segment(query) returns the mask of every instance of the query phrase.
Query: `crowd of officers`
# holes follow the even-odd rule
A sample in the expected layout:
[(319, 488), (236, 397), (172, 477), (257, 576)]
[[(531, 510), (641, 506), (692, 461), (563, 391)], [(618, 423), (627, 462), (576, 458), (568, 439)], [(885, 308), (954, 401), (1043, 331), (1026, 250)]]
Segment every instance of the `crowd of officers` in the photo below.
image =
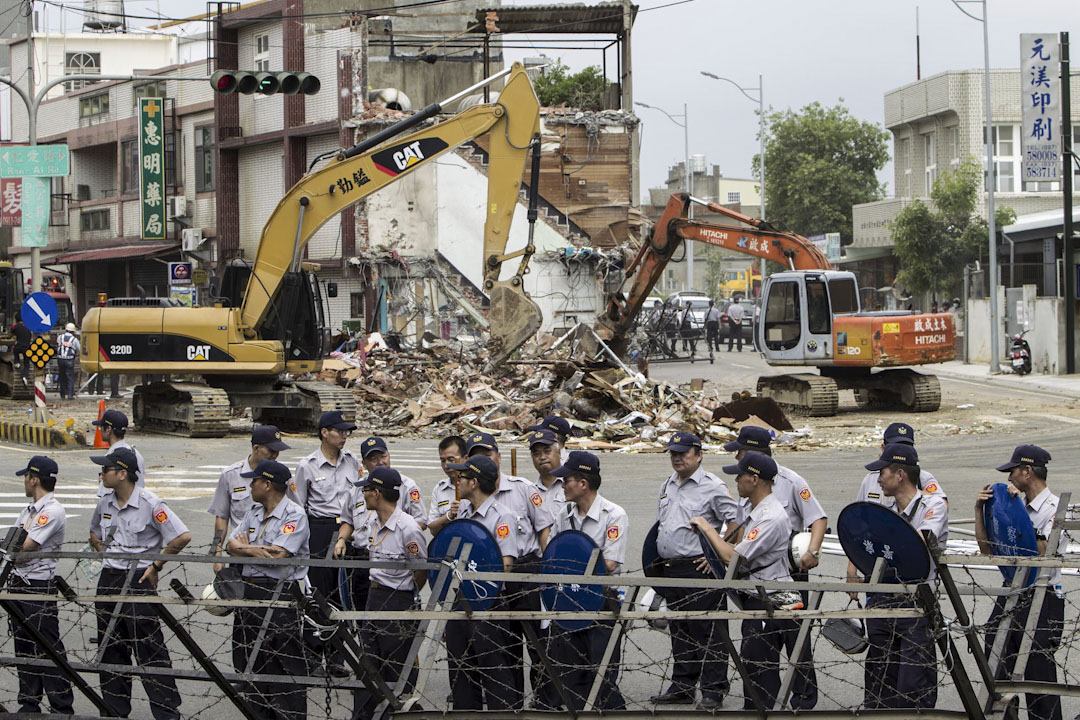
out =
[[(291, 471), (276, 459), (288, 446), (272, 425), (253, 429), (250, 455), (222, 471), (209, 511), (215, 518), (214, 553), (247, 558), (368, 558), (372, 560), (426, 560), (428, 540), (458, 518), (474, 519), (490, 531), (508, 572), (536, 573), (548, 542), (568, 529), (583, 532), (598, 546), (607, 573), (619, 573), (624, 566), (630, 526), (626, 511), (600, 494), (602, 475), (598, 456), (564, 448), (571, 427), (563, 417), (547, 417), (526, 435), (537, 480), (505, 474), (498, 444), (489, 433), (445, 437), (437, 449), (444, 474), (425, 505), (415, 482), (395, 469), (385, 440), (367, 437), (356, 455), (345, 446), (356, 427), (338, 412), (326, 412), (319, 420), (319, 447)], [(655, 551), (659, 559), (645, 573), (670, 578), (713, 578), (703, 554), (702, 537), (725, 564), (735, 563), (737, 578), (785, 582), (805, 579), (819, 561), (828, 519), (805, 478), (773, 460), (769, 431), (747, 425), (726, 448), (734, 457), (721, 471), (734, 478), (735, 496), (722, 478), (704, 469), (701, 440), (690, 433), (675, 432), (667, 444), (672, 472), (659, 487)], [(528, 666), (533, 709), (584, 708), (615, 624), (611, 620), (575, 632), (539, 623), (539, 586), (508, 582), (493, 608), (535, 611), (532, 618), (515, 621), (452, 620), (445, 632), (453, 710), (523, 709)], [(112, 444), (107, 454), (90, 458), (101, 467), (102, 492), (90, 522), (90, 545), (105, 554), (97, 589), (98, 595), (153, 595), (165, 563), (111, 554), (171, 555), (182, 551), (192, 536), (168, 504), (144, 486), (142, 458), (123, 440), (128, 418), (111, 409), (99, 422)], [(239, 573), (244, 598), (263, 600), (294, 585), (315, 589), (341, 608), (407, 611), (417, 605), (427, 574), (404, 563), (353, 570), (342, 583), (337, 568), (251, 561), (230, 566), (224, 556), (215, 571)], [(924, 618), (868, 619), (864, 707), (930, 709), (936, 704), (938, 658)], [(234, 613), (232, 661), (237, 672), (271, 675), (351, 675), (331, 646), (304, 632), (297, 608), (253, 606)], [(880, 457), (871, 463), (855, 500), (884, 505), (942, 547), (947, 539), (949, 505), (942, 484), (920, 466), (911, 426), (893, 422), (884, 433)], [(730, 690), (726, 620), (672, 619), (669, 624), (673, 660), (669, 684), (650, 702), (718, 709)], [(96, 607), (100, 662), (168, 669), (171, 659), (157, 618), (147, 604), (101, 602)], [(743, 619), (739, 652), (752, 688), (743, 688), (744, 707), (753, 708), (752, 694), (770, 709), (780, 689), (780, 655), (793, 653), (798, 627), (793, 619)], [(37, 455), (20, 471), (30, 503), (16, 522), (26, 532), (22, 550), (58, 551), (65, 541), (65, 512), (56, 495), (57, 463)], [(1059, 500), (1047, 487), (1047, 451), (1022, 444), (998, 470), (1008, 473), (1010, 492), (1023, 498), (1044, 553)], [(43, 599), (16, 603), (39, 634), (63, 654), (55, 599), (55, 558), (16, 559), (9, 586)], [(358, 635), (365, 652), (391, 688), (401, 678), (417, 621), (361, 622)], [(1025, 677), (1054, 683), (1064, 612), (1062, 594), (1047, 592)], [(67, 679), (34, 665), (19, 669), (19, 712), (39, 712), (45, 695), (53, 712), (72, 713), (73, 691)], [(261, 717), (294, 719), (307, 716), (306, 688), (300, 684), (256, 682), (241, 689)], [(715, 610), (733, 604), (750, 610), (766, 607), (761, 597), (733, 591), (659, 588), (671, 610)], [(154, 718), (178, 718), (182, 700), (169, 673), (141, 674)], [(790, 703), (794, 709), (813, 709), (819, 698), (809, 642), (798, 662)], [(102, 671), (101, 694), (119, 717), (131, 711), (131, 676)], [(1004, 646), (1008, 674), (1017, 659), (1032, 595), (1028, 590), (1012, 619)], [(625, 709), (616, 653), (601, 681), (597, 709)], [(1058, 696), (1028, 694), (1029, 717), (1061, 718)], [(24, 626), (11, 619), (17, 656), (47, 658)], [(381, 699), (364, 690), (354, 692), (353, 718), (371, 719)], [(911, 595), (874, 593), (865, 598), (870, 607), (911, 607)], [(980, 511), (992, 494), (988, 485), (976, 499), (976, 531), (981, 552), (990, 553)], [(772, 606), (797, 610), (806, 599), (793, 592), (771, 594)], [(811, 534), (805, 552), (793, 559), (791, 537), (802, 530)], [(545, 649), (561, 681), (559, 689), (542, 670), (540, 651)], [(263, 627), (268, 633), (253, 660), (251, 647)], [(1005, 610), (1000, 598), (990, 617), (992, 628)], [(866, 581), (849, 563), (848, 581)]]

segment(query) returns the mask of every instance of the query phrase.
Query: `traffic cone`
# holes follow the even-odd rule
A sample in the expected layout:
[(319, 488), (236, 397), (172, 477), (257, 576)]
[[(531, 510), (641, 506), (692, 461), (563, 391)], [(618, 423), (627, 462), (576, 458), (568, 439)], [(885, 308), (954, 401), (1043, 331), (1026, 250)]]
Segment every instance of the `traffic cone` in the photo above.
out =
[[(97, 449), (106, 449), (110, 446), (101, 438), (101, 428), (98, 424), (95, 428), (95, 433), (93, 443), (93, 447)], [(104, 414), (106, 405), (103, 399), (99, 401), (99, 409), (98, 420), (101, 420)]]

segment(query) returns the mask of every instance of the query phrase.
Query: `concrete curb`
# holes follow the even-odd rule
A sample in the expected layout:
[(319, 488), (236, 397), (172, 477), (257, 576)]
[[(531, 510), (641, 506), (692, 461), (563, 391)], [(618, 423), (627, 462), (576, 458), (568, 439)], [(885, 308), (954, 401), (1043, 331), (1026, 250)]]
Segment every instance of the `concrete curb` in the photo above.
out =
[(1043, 376), (1026, 375), (1023, 379), (1012, 375), (980, 375), (955, 372), (940, 368), (934, 368), (933, 373), (942, 378), (980, 383), (1005, 388), (1012, 388), (1032, 392), (1043, 391), (1076, 399), (1080, 399), (1080, 378), (1054, 381), (1041, 380)]
[(49, 449), (60, 449), (86, 447), (86, 437), (82, 431), (73, 429), (70, 432), (63, 426), (0, 420), (0, 440), (36, 446)]

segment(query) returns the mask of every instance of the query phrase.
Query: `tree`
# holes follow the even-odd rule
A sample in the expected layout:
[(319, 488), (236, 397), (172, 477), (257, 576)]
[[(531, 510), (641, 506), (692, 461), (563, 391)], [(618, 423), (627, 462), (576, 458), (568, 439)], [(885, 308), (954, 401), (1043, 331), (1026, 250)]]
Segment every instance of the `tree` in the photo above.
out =
[[(815, 101), (797, 113), (790, 110), (766, 114), (765, 142), (767, 215), (779, 227), (805, 235), (839, 232), (844, 243), (852, 238), (852, 205), (882, 199), (885, 188), (878, 182), (876, 173), (888, 162), (887, 133), (876, 124), (859, 121), (842, 104), (828, 109)], [(753, 162), (755, 174), (760, 166), (760, 158), (756, 155)]]
[[(898, 213), (893, 223), (894, 255), (902, 262), (898, 281), (909, 290), (916, 293), (928, 292), (947, 295), (960, 285), (964, 266), (987, 254), (989, 225), (977, 212), (981, 197), (982, 165), (971, 157), (953, 171), (944, 173), (935, 182), (930, 194), (931, 206), (918, 199)], [(998, 207), (995, 214), (997, 226), (1001, 228), (1015, 221), (1015, 212), (1009, 207)]]
[(599, 66), (590, 66), (574, 74), (569, 74), (569, 68), (558, 59), (554, 63), (545, 68), (543, 74), (534, 79), (533, 86), (541, 104), (545, 106), (554, 106), (565, 105), (583, 110), (597, 111), (603, 108), (603, 96), (607, 87), (607, 81)]

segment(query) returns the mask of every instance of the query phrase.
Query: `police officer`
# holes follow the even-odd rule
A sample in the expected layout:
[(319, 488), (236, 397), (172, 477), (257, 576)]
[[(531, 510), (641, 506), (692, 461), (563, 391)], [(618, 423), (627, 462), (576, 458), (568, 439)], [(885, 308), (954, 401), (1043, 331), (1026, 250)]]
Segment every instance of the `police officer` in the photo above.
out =
[[(427, 529), (427, 514), (418, 485), (412, 478), (400, 473), (402, 484), (398, 506), (413, 517), (420, 525), (422, 529)], [(375, 467), (392, 467), (389, 450), (384, 439), (379, 437), (369, 437), (361, 445), (362, 464), (366, 472), (370, 473)]]
[(727, 351), (731, 352), (734, 344), (737, 340), (738, 346), (738, 351), (741, 352), (743, 343), (741, 327), (741, 324), (746, 311), (742, 305), (740, 299), (737, 295), (727, 309), (728, 327), (729, 334)]
[[(515, 663), (520, 663), (520, 652), (515, 656), (511, 649), (514, 639), (507, 621), (464, 621), (448, 621), (446, 629), (447, 651), (450, 669), (450, 685), (454, 710), (483, 710), (485, 702), (488, 710), (521, 709), (523, 698), (514, 669)], [(500, 472), (495, 460), (477, 453), (461, 463), (449, 464), (448, 469), (458, 472), (458, 488), (462, 499), (460, 517), (478, 522), (485, 527), (494, 539), (501, 553), (504, 573), (512, 571), (520, 553), (518, 545), (521, 535), (513, 530), (518, 520), (516, 514), (502, 507), (495, 494)], [(509, 607), (504, 586), (503, 596), (496, 600), (491, 610), (505, 610)]]
[[(1060, 555), (1067, 545), (1068, 535), (1062, 530), (1057, 548), (1047, 547), (1059, 505), (1059, 497), (1052, 493), (1047, 484), (1049, 453), (1036, 445), (1020, 445), (1015, 448), (1010, 461), (997, 467), (999, 471), (1008, 473), (1010, 493), (1023, 497), (1028, 515), (1035, 529), (1040, 555)], [(1061, 569), (1053, 568), (1050, 573), (1025, 672), (1025, 679), (1057, 683), (1057, 669), (1055, 653), (1060, 645), (1064, 621), (1064, 598), (1061, 594)], [(1023, 638), (1034, 594), (1033, 588), (1026, 588), (1013, 611), (1002, 655), (1005, 661), (1005, 677), (1011, 676)], [(1040, 720), (1062, 717), (1061, 701), (1058, 695), (1027, 693), (1026, 698), (1028, 717)], [(992, 554), (983, 520), (983, 504), (992, 497), (991, 485), (986, 485), (978, 495), (975, 505), (976, 524), (975, 529), (980, 551), (985, 554)], [(998, 596), (987, 624), (986, 651), (988, 655), (995, 642), (997, 629), (1005, 609), (1005, 596)]]
[[(540, 560), (554, 521), (554, 516), (536, 485), (524, 478), (504, 474), (500, 471), (496, 486), (495, 497), (501, 507), (515, 515), (516, 522), (511, 531), (517, 531), (519, 554), (513, 572), (534, 573), (540, 572)], [(542, 664), (535, 642), (528, 642), (527, 625), (531, 626), (534, 635), (539, 636), (539, 622), (535, 620), (511, 621), (510, 627), (517, 639), (511, 651), (515, 658), (515, 675), (520, 693), (524, 696), (524, 647), (528, 648), (531, 660), (530, 679), (534, 694), (533, 704), (550, 707), (555, 703), (553, 691), (543, 677)], [(510, 609), (534, 612), (539, 612), (541, 606), (539, 585), (532, 583), (514, 583), (507, 586)], [(494, 437), (487, 433), (476, 433), (466, 438), (467, 455), (471, 458), (477, 455), (487, 456), (499, 467), (502, 461)]]
[[(20, 549), (27, 552), (55, 552), (61, 550), (65, 538), (66, 518), (65, 510), (54, 494), (58, 470), (57, 462), (46, 456), (32, 456), (26, 467), (15, 474), (23, 478), (25, 495), (33, 501), (20, 514), (15, 524), (27, 533)], [(19, 713), (39, 713), (43, 692), (47, 695), (52, 712), (58, 714), (74, 714), (71, 682), (61, 674), (21, 666), (17, 669), (19, 681)], [(58, 560), (48, 558), (17, 561), (8, 579), (11, 592), (52, 596), (56, 591), (53, 580)], [(58, 653), (66, 655), (60, 636), (56, 601), (51, 600), (13, 602), (25, 618)], [(48, 657), (37, 645), (27, 630), (12, 618), (10, 624), (17, 657)]]
[(533, 426), (526, 428), (527, 431), (548, 430), (555, 434), (557, 438), (560, 451), (560, 463), (565, 463), (568, 453), (566, 446), (567, 441), (572, 435), (572, 429), (568, 420), (559, 416), (554, 415), (550, 415), (543, 418), (540, 422)]
[[(245, 460), (239, 461), (227, 467), (220, 475), (208, 512), (214, 516), (214, 546), (211, 552), (215, 555), (220, 555), (223, 544), (230, 535), (230, 528), (236, 528), (251, 507), (252, 501), (249, 481), (240, 474), (253, 470), (263, 460), (277, 460), (279, 453), (291, 447), (281, 439), (281, 434), (277, 427), (270, 425), (259, 425), (254, 428), (251, 437), (251, 451)], [(222, 568), (224, 564), (214, 564), (215, 573)]]
[(80, 342), (76, 333), (77, 329), (74, 323), (68, 322), (65, 327), (65, 332), (59, 335), (57, 339), (57, 355), (59, 374), (60, 393), (61, 399), (73, 399), (75, 395), (74, 386), (75, 374), (74, 363), (81, 349)]
[[(109, 444), (109, 451), (121, 448), (129, 448), (134, 452), (137, 459), (138, 487), (144, 487), (145, 481), (145, 462), (140, 452), (131, 445), (125, 439), (129, 423), (128, 418), (123, 412), (113, 409), (107, 409), (100, 419), (93, 421), (92, 425), (100, 427), (101, 436), (103, 441)], [(99, 479), (98, 497), (104, 496), (106, 490), (105, 485)]]
[[(571, 451), (567, 463), (555, 469), (551, 473), (564, 481), (567, 502), (557, 516), (555, 534), (575, 529), (589, 536), (601, 551), (601, 559), (609, 576), (617, 574), (625, 561), (629, 520), (623, 508), (600, 495), (598, 491), (601, 484), (600, 463), (596, 455), (583, 451)], [(553, 628), (550, 646), (553, 659), (559, 666), (560, 676), (575, 710), (582, 711), (591, 691), (597, 668), (601, 663), (614, 628), (614, 621), (597, 621), (581, 631), (569, 631)], [(627, 704), (618, 687), (618, 673), (621, 653), (618, 644), (610, 659), (596, 703), (597, 708), (603, 710), (624, 710)], [(609, 604), (616, 601), (609, 596)]]
[[(807, 550), (798, 561), (797, 566), (790, 568), (793, 581), (808, 582), (810, 570), (818, 566), (822, 545), (827, 529), (827, 516), (806, 480), (793, 470), (777, 463), (777, 472), (772, 484), (772, 495), (784, 508), (787, 513), (793, 534), (809, 528), (811, 537)], [(791, 706), (796, 709), (807, 710), (815, 708), (818, 698), (817, 681), (810, 644), (806, 642), (792, 686)], [(754, 451), (772, 457), (771, 434), (764, 428), (753, 426), (743, 426), (736, 440), (726, 444), (723, 449), (736, 452), (736, 461), (741, 460), (747, 452)], [(795, 631), (784, 636), (784, 646), (789, 658), (797, 641), (797, 627)], [(744, 498), (741, 503), (745, 514), (749, 509), (749, 498)], [(804, 604), (808, 599), (808, 592), (802, 595)]]
[[(890, 508), (895, 506), (895, 500), (883, 493), (879, 480), (879, 475), (878, 471), (873, 471), (864, 476), (856, 501), (862, 501), (878, 503)], [(914, 429), (906, 423), (895, 422), (890, 424), (885, 430), (881, 447), (882, 451), (890, 444), (902, 444), (914, 446)], [(932, 495), (939, 496), (947, 502), (948, 498), (940, 483), (928, 472), (920, 468), (921, 475), (919, 479), (922, 493), (926, 495)]]
[(714, 350), (718, 353), (720, 349), (719, 342), (719, 324), (722, 312), (715, 305), (715, 301), (710, 299), (708, 308), (705, 314), (704, 321), (705, 323), (707, 347), (711, 356)]
[[(864, 705), (870, 709), (892, 708), (929, 709), (935, 707), (937, 695), (936, 647), (926, 618), (872, 618), (865, 620), (869, 645), (865, 665)], [(885, 496), (892, 500), (891, 509), (905, 519), (916, 531), (931, 533), (942, 548), (948, 540), (948, 508), (943, 496), (922, 494), (919, 486), (920, 470), (917, 452), (913, 446), (906, 444), (892, 444), (885, 447), (879, 459), (866, 465), (867, 470), (880, 472), (879, 483)], [(913, 599), (907, 594), (867, 594), (867, 607), (915, 607)], [(860, 581), (853, 566), (849, 561), (848, 581)], [(933, 573), (927, 581), (934, 581)]]
[[(773, 481), (779, 468), (771, 457), (755, 451), (747, 451), (737, 464), (723, 467), (725, 474), (735, 475), (739, 496), (749, 501), (750, 510), (744, 524), (745, 531), (737, 544), (728, 543), (705, 517), (692, 517), (691, 524), (702, 532), (725, 564), (729, 564), (736, 555), (739, 559), (736, 578), (772, 582), (790, 582), (789, 557), (790, 522), (786, 510), (773, 493)], [(741, 628), (742, 639), (740, 654), (745, 663), (751, 685), (766, 709), (772, 708), (780, 689), (779, 657), (785, 636), (794, 630), (795, 623), (791, 620), (771, 618), (766, 620), (744, 619)], [(770, 593), (770, 602), (775, 606), (797, 609), (802, 606), (798, 593)], [(766, 609), (759, 596), (741, 593), (743, 609), (752, 610)], [(754, 704), (749, 693), (745, 693), (744, 710), (754, 709)]]
[(457, 494), (457, 473), (447, 467), (451, 464), (460, 463), (466, 456), (466, 444), (463, 437), (456, 435), (444, 437), (440, 442), (438, 448), (440, 464), (445, 477), (440, 479), (433, 489), (429, 506), (428, 529), (434, 536), (457, 515), (460, 504)]
[[(398, 471), (387, 466), (376, 466), (360, 483), (372, 518), (367, 527), (368, 533), (364, 541), (371, 559), (377, 561), (425, 560), (427, 556), (425, 535), (418, 522), (398, 506), (399, 497), (405, 486)], [(398, 620), (368, 620), (361, 625), (361, 636), (365, 651), (377, 664), (382, 678), (391, 688), (398, 681), (407, 658), (412, 639), (418, 628), (418, 622)], [(426, 571), (373, 567), (370, 571), (370, 588), (366, 601), (366, 611), (397, 611), (413, 609), (414, 594), (425, 585)], [(370, 720), (377, 705), (377, 697), (366, 689), (354, 692), (353, 720)]]
[[(287, 467), (273, 460), (262, 460), (252, 469), (240, 474), (249, 480), (252, 504), (227, 542), (225, 550), (234, 557), (277, 559), (296, 558), (299, 562), (294, 565), (242, 564), (244, 599), (267, 600), (272, 598), (276, 587), (281, 583), (281, 596), (287, 599), (292, 597), (292, 585), (303, 580), (309, 569), (300, 562), (309, 557), (309, 520), (302, 507), (287, 496), (290, 474)], [(233, 636), (234, 652), (246, 667), (267, 612), (272, 612), (263, 641), (252, 669), (255, 674), (306, 676), (305, 648), (301, 638), (303, 627), (295, 607), (291, 604), (277, 608), (255, 607), (238, 608), (234, 620)], [(249, 702), (257, 707), (259, 717), (268, 719), (297, 720), (306, 717), (307, 697), (305, 686), (288, 683), (259, 682), (242, 688)]]
[[(306, 512), (310, 531), (309, 550), (312, 557), (323, 559), (338, 536), (338, 524), (351, 488), (361, 477), (360, 463), (354, 454), (345, 449), (345, 444), (356, 426), (345, 419), (340, 411), (326, 411), (321, 414), (318, 425), (320, 447), (298, 463), (293, 483), (297, 502)], [(307, 575), (312, 586), (331, 602), (339, 602), (338, 569), (331, 567), (311, 567)], [(332, 657), (327, 659), (325, 671), (333, 676), (343, 677), (350, 674), (338, 658)], [(324, 671), (320, 666), (315, 672), (320, 674)]]
[(563, 465), (558, 438), (551, 430), (539, 429), (531, 432), (527, 435), (532, 463), (539, 476), (535, 484), (545, 504), (557, 519), (562, 513), (566, 504), (563, 478), (553, 475), (553, 471)]
[[(700, 439), (691, 433), (677, 432), (670, 437), (667, 447), (673, 472), (663, 483), (659, 493), (657, 550), (662, 562), (660, 570), (665, 577), (704, 579), (712, 575), (697, 562), (702, 556), (700, 541), (687, 519), (702, 515), (719, 532), (737, 527), (741, 521), (741, 511), (722, 480), (702, 467), (703, 453)], [(689, 704), (694, 703), (696, 688), (700, 684), (702, 692), (701, 708), (718, 709), (729, 688), (727, 672), (727, 654), (716, 625), (727, 621), (671, 620), (670, 626), (673, 660), (671, 684), (666, 691), (650, 699), (655, 704)], [(700, 591), (687, 588), (662, 588), (670, 610), (717, 610), (721, 605), (724, 596), (718, 591)]]
[[(118, 553), (177, 554), (191, 541), (189, 530), (169, 507), (151, 491), (137, 486), (138, 466), (136, 454), (131, 448), (112, 448), (107, 455), (90, 457), (92, 461), (101, 466), (106, 493), (98, 501), (90, 521), (90, 545), (96, 551), (105, 553), (97, 589), (99, 595), (156, 595), (159, 574), (165, 565), (162, 561), (138, 560), (114, 557)], [(104, 664), (131, 664), (133, 655), (137, 667), (172, 667), (158, 618), (147, 604), (97, 603), (99, 640)], [(141, 679), (155, 719), (179, 718), (180, 697), (174, 679), (167, 675), (148, 675)], [(103, 699), (124, 718), (131, 712), (131, 677), (103, 671), (100, 675)], [(110, 635), (108, 629), (114, 615), (118, 618)]]

